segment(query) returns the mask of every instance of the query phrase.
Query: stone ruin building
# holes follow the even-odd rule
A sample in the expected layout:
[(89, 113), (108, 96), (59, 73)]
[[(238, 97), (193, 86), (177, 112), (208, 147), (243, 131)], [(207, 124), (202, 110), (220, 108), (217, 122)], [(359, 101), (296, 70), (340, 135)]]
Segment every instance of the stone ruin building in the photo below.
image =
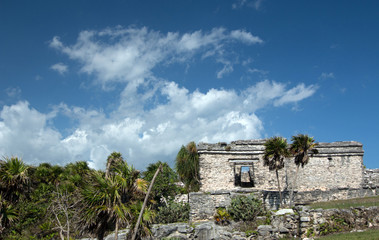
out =
[[(278, 207), (279, 201), (275, 171), (269, 171), (268, 167), (263, 165), (264, 145), (266, 140), (243, 140), (231, 142), (230, 144), (224, 143), (211, 144), (199, 142), (198, 147), (201, 185), (200, 192), (190, 194), (189, 202), (191, 209), (190, 216), (191, 220), (212, 219), (216, 208), (229, 206), (232, 196), (238, 194), (256, 193), (263, 201), (268, 208), (274, 209)], [(379, 195), (379, 169), (372, 170), (364, 168), (363, 161), (364, 152), (362, 143), (352, 141), (343, 142), (319, 143), (317, 147), (318, 153), (311, 156), (308, 164), (299, 170), (297, 184), (295, 188), (294, 199), (295, 203), (302, 204), (317, 201), (325, 201)], [(293, 158), (287, 158), (283, 169), (279, 170), (279, 175), (284, 204), (289, 204), (289, 191), (291, 190), (296, 169)]]
[[(263, 164), (264, 146), (265, 140), (247, 140), (243, 141), (234, 141), (229, 144), (223, 143), (213, 144), (199, 143), (198, 148), (200, 169), (201, 187), (201, 191), (207, 192), (214, 191), (235, 190), (251, 188), (263, 190), (277, 190), (277, 183), (275, 172), (270, 170)], [(351, 141), (351, 142), (318, 143), (317, 149), (319, 153), (311, 156), (309, 163), (299, 170), (298, 181), (296, 189), (298, 191), (328, 190), (345, 188), (354, 189), (361, 188), (363, 181), (363, 156), (364, 152), (361, 143)], [(293, 158), (289, 158), (285, 160), (285, 167), (279, 173), (282, 189), (289, 189), (293, 181), (296, 169)]]

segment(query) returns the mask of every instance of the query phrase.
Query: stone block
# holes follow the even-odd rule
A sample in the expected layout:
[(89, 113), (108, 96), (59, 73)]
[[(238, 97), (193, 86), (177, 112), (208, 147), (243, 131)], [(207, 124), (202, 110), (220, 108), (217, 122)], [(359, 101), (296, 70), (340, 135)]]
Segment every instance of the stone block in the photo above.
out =
[(260, 225), (257, 230), (259, 235), (262, 236), (266, 236), (270, 235), (271, 232), (273, 232), (273, 229), (271, 225)]
[(275, 213), (276, 216), (281, 215), (290, 214), (294, 214), (294, 213), (293, 209), (281, 209), (276, 212)]

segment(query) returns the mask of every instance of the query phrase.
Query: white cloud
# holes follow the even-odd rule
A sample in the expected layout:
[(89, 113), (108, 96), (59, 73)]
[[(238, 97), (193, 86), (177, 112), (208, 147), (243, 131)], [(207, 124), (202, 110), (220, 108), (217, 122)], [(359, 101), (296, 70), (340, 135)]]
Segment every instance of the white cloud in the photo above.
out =
[(5, 92), (8, 96), (9, 97), (13, 98), (17, 98), (21, 96), (21, 89), (18, 87), (10, 87), (6, 89), (5, 88)]
[(257, 73), (262, 75), (266, 75), (270, 72), (267, 71), (255, 68), (249, 68), (248, 71), (250, 73)]
[(323, 80), (330, 79), (334, 79), (335, 77), (333, 72), (327, 73), (323, 72), (320, 76), (319, 79)]
[[(280, 106), (286, 104), (295, 104), (313, 94), (318, 89), (315, 85), (306, 86), (302, 83), (289, 89), (286, 84), (265, 80), (238, 91), (234, 89), (211, 89), (204, 91), (197, 90), (191, 91), (175, 82), (161, 79), (154, 71), (155, 67), (176, 63), (189, 64), (197, 54), (201, 62), (205, 57), (223, 64), (224, 68), (217, 73), (219, 77), (233, 70), (231, 62), (228, 58), (226, 49), (237, 40), (245, 44), (260, 43), (250, 34), (240, 30), (229, 32), (222, 28), (216, 28), (208, 32), (197, 31), (183, 34), (175, 33), (164, 34), (144, 28), (117, 28), (100, 31), (83, 31), (74, 45), (68, 46), (62, 43), (58, 37), (54, 37), (50, 46), (66, 54), (73, 60), (81, 63), (81, 71), (94, 76), (101, 85), (105, 86), (114, 82), (123, 82), (125, 87), (115, 104), (118, 108), (107, 114), (100, 109), (88, 109), (76, 106), (68, 106), (63, 103), (53, 108), (51, 112), (42, 113), (32, 108), (26, 101), (2, 108), (0, 115), (0, 155), (20, 155), (29, 163), (50, 162), (64, 164), (71, 161), (88, 160), (93, 168), (104, 168), (107, 155), (114, 151), (120, 151), (131, 164), (141, 169), (149, 163), (159, 160), (172, 162), (181, 145), (193, 141), (217, 142), (243, 139), (260, 138), (263, 133), (263, 123), (256, 114), (257, 110), (269, 106)], [(68, 117), (76, 124), (70, 127), (71, 133), (64, 137), (51, 124), (62, 115)]]
[(263, 40), (256, 36), (254, 36), (249, 32), (244, 31), (240, 30), (235, 30), (231, 32), (231, 37), (233, 38), (241, 41), (248, 44), (252, 44), (263, 43)]
[[(26, 162), (35, 164), (47, 161), (63, 165), (69, 162), (81, 160), (88, 160), (91, 166), (97, 168), (104, 168), (107, 155), (114, 151), (121, 151), (128, 161), (136, 167), (142, 169), (149, 163), (159, 160), (172, 162), (180, 146), (191, 141), (215, 142), (242, 139), (260, 138), (263, 133), (263, 124), (259, 118), (254, 112), (259, 109), (271, 104), (278, 106), (289, 103), (295, 103), (313, 94), (316, 88), (312, 86), (305, 87), (303, 83), (289, 89), (283, 84), (265, 80), (254, 85), (239, 93), (234, 90), (212, 89), (206, 92), (195, 91), (191, 92), (173, 82), (164, 82), (157, 91), (168, 100), (163, 103), (159, 103), (149, 110), (139, 109), (135, 114), (131, 114), (125, 109), (120, 108), (106, 116), (99, 110), (92, 110), (76, 107), (70, 107), (63, 104), (57, 106), (52, 112), (44, 114), (30, 107), (27, 102), (22, 102), (9, 106), (5, 106), (0, 113), (0, 155), (18, 155), (23, 157)], [(46, 122), (59, 116), (60, 113), (79, 121), (73, 132), (69, 136), (64, 137)]]
[(229, 62), (225, 62), (223, 68), (219, 71), (217, 73), (217, 78), (221, 79), (219, 78), (221, 78), (226, 74), (233, 72), (233, 67), (231, 63)]
[(48, 118), (46, 114), (43, 114), (32, 108), (30, 108), (28, 102), (17, 102), (19, 103), (9, 106), (4, 106), (0, 114), (0, 156), (10, 156), (14, 155), (22, 157), (26, 162), (34, 164), (43, 161), (64, 164), (71, 160), (69, 157), (69, 152), (60, 144), (61, 134), (47, 125)]
[(306, 87), (304, 84), (299, 84), (297, 87), (293, 88), (288, 91), (282, 96), (277, 100), (274, 103), (275, 106), (280, 106), (284, 104), (290, 103), (294, 103), (300, 101), (313, 95), (316, 91), (318, 87), (315, 85), (310, 85)]
[[(224, 50), (224, 46), (230, 42), (237, 41), (247, 44), (253, 44), (264, 43), (260, 38), (242, 30), (235, 30), (230, 32), (223, 28), (215, 28), (208, 32), (198, 31), (188, 33), (180, 34), (176, 32), (170, 32), (165, 34), (145, 28), (124, 28), (118, 27), (113, 29), (109, 28), (102, 31), (84, 31), (80, 33), (76, 43), (74, 45), (68, 46), (62, 43), (59, 37), (54, 37), (49, 46), (66, 54), (72, 59), (79, 61), (82, 64), (81, 71), (86, 73), (95, 75), (98, 82), (104, 86), (113, 82), (125, 82), (134, 84), (135, 88), (147, 81), (154, 79), (152, 71), (158, 64), (187, 63), (190, 58), (197, 54), (201, 54), (203, 58), (214, 56), (221, 60), (229, 52)], [(108, 38), (114, 44), (107, 44), (104, 39)], [(228, 65), (224, 71), (231, 71)]]
[(56, 71), (60, 74), (62, 75), (68, 71), (68, 66), (62, 63), (57, 63), (55, 64), (50, 67), (51, 69)]
[(254, 8), (256, 10), (260, 10), (262, 5), (263, 0), (255, 0), (251, 1), (247, 0), (234, 0), (236, 1), (232, 4), (232, 8), (235, 9), (241, 8), (246, 6), (252, 8)]

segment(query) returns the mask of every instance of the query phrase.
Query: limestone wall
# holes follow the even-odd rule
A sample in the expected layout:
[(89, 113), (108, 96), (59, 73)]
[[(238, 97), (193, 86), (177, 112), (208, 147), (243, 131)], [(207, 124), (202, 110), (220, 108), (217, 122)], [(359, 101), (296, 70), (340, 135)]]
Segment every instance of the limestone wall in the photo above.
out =
[[(236, 180), (241, 170), (241, 166), (249, 169), (254, 189), (277, 190), (277, 183), (275, 172), (269, 170), (263, 163), (263, 153), (265, 140), (249, 140), (247, 141), (236, 141), (229, 144), (224, 143), (212, 144), (200, 143), (198, 147), (200, 166), (201, 191), (209, 192), (224, 190), (230, 190), (234, 191), (243, 188), (240, 183), (236, 185)], [(317, 148), (319, 153), (312, 156), (308, 164), (303, 168), (299, 168), (298, 182), (295, 189), (298, 191), (325, 190), (343, 188), (361, 188), (363, 184), (363, 151), (361, 142), (345, 142), (319, 143)], [(295, 177), (296, 167), (293, 162), (293, 158), (285, 159), (285, 168), (279, 171), (282, 190), (289, 190)]]
[[(368, 207), (370, 208), (358, 207), (360, 208), (341, 209), (330, 209), (326, 210), (318, 209), (296, 208), (294, 212), (292, 209), (285, 209), (275, 212), (271, 212), (270, 225), (260, 225), (253, 231), (248, 232), (246, 231), (242, 232), (241, 227), (245, 223), (231, 221), (230, 224), (223, 226), (216, 224), (214, 220), (188, 223), (175, 223), (163, 225), (154, 225), (152, 228), (152, 237), (148, 239), (191, 239), (204, 240), (233, 239), (246, 240), (250, 239), (267, 240), (287, 238), (296, 238), (296, 237), (312, 239), (315, 237), (336, 233), (342, 231), (361, 231), (370, 228), (375, 228), (379, 227), (379, 211), (378, 207)], [(105, 239), (115, 239), (109, 236)], [(259, 218), (266, 219), (266, 217), (257, 217)]]
[(365, 188), (374, 189), (379, 188), (379, 169), (365, 169), (363, 173), (363, 188)]

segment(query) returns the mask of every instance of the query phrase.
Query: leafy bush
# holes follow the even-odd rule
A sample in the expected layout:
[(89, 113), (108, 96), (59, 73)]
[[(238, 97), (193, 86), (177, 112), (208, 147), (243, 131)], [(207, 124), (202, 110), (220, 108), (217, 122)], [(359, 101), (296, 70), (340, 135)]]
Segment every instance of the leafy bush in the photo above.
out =
[(236, 221), (253, 221), (255, 220), (257, 216), (264, 215), (265, 212), (261, 201), (258, 199), (252, 194), (251, 194), (247, 196), (243, 195), (240, 195), (233, 198), (229, 207), (228, 206), (228, 211), (231, 217)]
[(228, 212), (225, 208), (218, 208), (217, 211), (216, 216), (215, 214), (214, 218), (216, 222), (216, 224), (224, 225), (229, 224), (229, 222), (230, 218), (231, 218), (229, 213)]
[(169, 202), (167, 206), (163, 206), (158, 208), (158, 212), (157, 216), (155, 220), (156, 223), (162, 223), (162, 224), (178, 222), (185, 222), (189, 220), (189, 214), (190, 208), (188, 203), (179, 203), (171, 201), (172, 202)]

